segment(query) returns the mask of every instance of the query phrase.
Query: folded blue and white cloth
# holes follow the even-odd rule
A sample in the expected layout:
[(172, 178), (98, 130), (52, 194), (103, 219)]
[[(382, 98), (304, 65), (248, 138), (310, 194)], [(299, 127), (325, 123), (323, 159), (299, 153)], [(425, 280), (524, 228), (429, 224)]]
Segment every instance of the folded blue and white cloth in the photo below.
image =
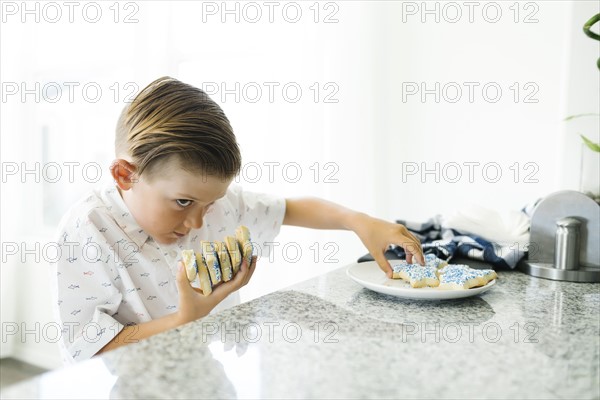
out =
[[(395, 222), (405, 225), (407, 229), (421, 241), (423, 252), (427, 254), (433, 254), (442, 260), (449, 261), (455, 256), (459, 255), (463, 257), (487, 262), (495, 268), (509, 268), (514, 269), (521, 258), (525, 257), (526, 247), (517, 242), (496, 243), (485, 239), (475, 234), (460, 232), (454, 229), (442, 226), (441, 217), (434, 217), (423, 223), (416, 223), (408, 221), (399, 220)], [(404, 249), (396, 245), (391, 245), (389, 249), (400, 258), (405, 258)]]

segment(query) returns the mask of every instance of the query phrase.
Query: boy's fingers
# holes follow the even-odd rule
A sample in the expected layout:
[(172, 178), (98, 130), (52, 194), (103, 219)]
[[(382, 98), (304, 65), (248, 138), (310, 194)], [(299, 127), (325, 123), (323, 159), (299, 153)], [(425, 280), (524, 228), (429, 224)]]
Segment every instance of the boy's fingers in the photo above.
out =
[(188, 281), (184, 266), (182, 261), (178, 261), (178, 268), (176, 276), (176, 282), (178, 289), (180, 292), (185, 290), (186, 291), (190, 289), (191, 287), (190, 282)]
[(247, 259), (243, 259), (238, 274), (237, 278), (239, 278), (239, 282), (240, 288), (246, 284), (247, 282), (247, 278), (250, 273), (250, 269), (246, 260)]
[(380, 252), (372, 255), (379, 266), (386, 275), (387, 277), (391, 279), (392, 277), (392, 269), (389, 263), (385, 257), (384, 253), (380, 251)]
[(246, 274), (246, 276), (244, 276), (244, 281), (243, 285), (245, 285), (248, 283), (254, 272), (256, 270), (257, 256), (253, 256), (251, 262), (251, 264)]
[(412, 263), (415, 261), (412, 259), (416, 258), (416, 260), (419, 264), (424, 265), (424, 258), (422, 254), (422, 250), (420, 242), (413, 236), (409, 233), (410, 236), (407, 238), (411, 241), (405, 242), (401, 244), (405, 251), (406, 255), (406, 260), (408, 263)]

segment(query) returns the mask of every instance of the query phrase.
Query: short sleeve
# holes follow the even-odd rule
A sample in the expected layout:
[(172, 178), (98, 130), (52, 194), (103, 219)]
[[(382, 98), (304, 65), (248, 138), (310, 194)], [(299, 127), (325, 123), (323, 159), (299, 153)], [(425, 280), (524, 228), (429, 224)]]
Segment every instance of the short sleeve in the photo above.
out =
[(280, 231), (284, 219), (286, 206), (285, 199), (279, 196), (242, 190), (241, 186), (236, 186), (232, 189), (236, 195), (239, 202), (239, 223), (248, 227), (251, 233), (251, 237), (252, 241), (258, 244), (264, 249), (269, 249), (271, 246), (265, 244), (273, 241)]

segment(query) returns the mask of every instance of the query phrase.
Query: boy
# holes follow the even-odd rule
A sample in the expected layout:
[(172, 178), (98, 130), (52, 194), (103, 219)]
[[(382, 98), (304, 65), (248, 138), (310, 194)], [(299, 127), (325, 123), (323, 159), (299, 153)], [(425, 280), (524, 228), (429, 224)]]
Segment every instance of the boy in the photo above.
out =
[(287, 199), (247, 192), (230, 183), (241, 168), (241, 155), (232, 129), (223, 111), (203, 91), (169, 77), (163, 77), (149, 84), (122, 113), (117, 128), (115, 144), (116, 158), (110, 169), (114, 183), (92, 192), (70, 210), (60, 223), (61, 259), (56, 263), (55, 312), (63, 327), (61, 348), (65, 362), (84, 360), (94, 355), (184, 324), (207, 315), (220, 303), (220, 308), (239, 303), (238, 289), (247, 284), (256, 267), (256, 256), (249, 266), (245, 260), (240, 270), (231, 281), (218, 285), (209, 296), (203, 296), (200, 290), (191, 286), (179, 258), (182, 249), (199, 249), (199, 240), (220, 240), (241, 225), (248, 225), (254, 241), (271, 242), (283, 224), (323, 229), (351, 229), (358, 235), (384, 272), (391, 278), (391, 268), (383, 253), (391, 242), (406, 248), (409, 263), (414, 256), (422, 265), (423, 257), (419, 242), (404, 226), (376, 219), (320, 199)]

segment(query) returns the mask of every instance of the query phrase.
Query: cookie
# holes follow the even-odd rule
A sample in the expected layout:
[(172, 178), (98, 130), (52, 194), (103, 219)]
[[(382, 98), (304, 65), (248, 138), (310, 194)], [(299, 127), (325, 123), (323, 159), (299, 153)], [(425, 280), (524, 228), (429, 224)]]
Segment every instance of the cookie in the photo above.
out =
[(437, 268), (438, 269), (447, 265), (449, 264), (445, 261), (437, 257), (436, 255), (432, 254), (427, 254), (424, 256), (425, 266)]
[(197, 274), (197, 264), (195, 252), (192, 250), (182, 250), (182, 259), (186, 272), (187, 277), (190, 282), (195, 281)]
[(456, 264), (451, 265), (433, 255), (428, 254), (425, 257), (426, 266), (422, 266), (418, 264), (409, 264), (404, 260), (398, 261), (392, 264), (393, 275), (393, 279), (402, 279), (410, 283), (412, 287), (416, 288), (427, 287), (439, 287), (440, 289), (451, 290), (469, 289), (475, 287), (483, 286), (498, 277), (494, 270), (490, 269), (481, 270), (473, 269), (466, 265)]
[(439, 282), (440, 280), (439, 288), (449, 290), (469, 289), (471, 288), (485, 285), (487, 282), (482, 273), (479, 273), (475, 270), (465, 265), (449, 265), (439, 270)]
[(198, 276), (199, 280), (200, 286), (205, 296), (209, 295), (212, 291), (212, 287), (207, 268), (205, 263), (202, 258), (202, 255), (191, 250), (182, 250), (182, 259), (186, 272), (187, 277), (190, 282), (194, 281)]
[(220, 264), (218, 255), (213, 242), (207, 241), (201, 241), (202, 254), (206, 263), (212, 284), (213, 286), (223, 281), (222, 276)]
[(474, 270), (484, 281), (484, 285), (485, 285), (489, 282), (497, 278), (497, 275), (495, 271), (491, 269), (485, 269), (481, 270), (477, 269), (479, 270)]
[(431, 266), (422, 266), (418, 264), (409, 264), (402, 260), (401, 262), (392, 266), (394, 279), (402, 279), (410, 283), (412, 287), (417, 288), (429, 286), (430, 287), (436, 287), (439, 285), (439, 281), (436, 268)]
[(476, 275), (480, 278), (483, 285), (485, 285), (491, 281), (497, 279), (497, 275), (495, 271), (491, 269), (473, 269), (466, 265), (456, 264), (448, 265), (440, 269), (439, 272), (440, 275), (450, 271), (455, 271), (457, 270), (469, 272)]
[(242, 256), (239, 244), (234, 236), (226, 236), (224, 239), (224, 243), (227, 250), (229, 254), (234, 276), (238, 272), (241, 265), (242, 260)]
[(409, 265), (405, 260), (399, 260), (401, 261), (396, 261), (393, 263), (391, 263), (392, 271), (392, 278), (395, 279), (402, 279), (401, 273), (403, 268)]
[(242, 252), (242, 256), (247, 262), (248, 266), (250, 266), (252, 257), (253, 247), (251, 240), (250, 233), (247, 227), (242, 225), (237, 228), (235, 232), (236, 239), (239, 245)]
[(205, 296), (207, 296), (212, 293), (212, 286), (207, 266), (205, 261), (201, 253), (196, 253), (196, 255), (200, 288)]
[(413, 288), (430, 287), (435, 287), (439, 286), (440, 282), (437, 275), (437, 269), (434, 267), (422, 266), (418, 264), (411, 264), (402, 268), (401, 273), (401, 277), (406, 281), (408, 281)]
[(220, 267), (221, 268), (222, 276), (224, 282), (230, 281), (233, 277), (233, 271), (229, 253), (228, 252), (226, 246), (224, 242), (215, 242), (214, 245), (216, 251), (218, 255)]

